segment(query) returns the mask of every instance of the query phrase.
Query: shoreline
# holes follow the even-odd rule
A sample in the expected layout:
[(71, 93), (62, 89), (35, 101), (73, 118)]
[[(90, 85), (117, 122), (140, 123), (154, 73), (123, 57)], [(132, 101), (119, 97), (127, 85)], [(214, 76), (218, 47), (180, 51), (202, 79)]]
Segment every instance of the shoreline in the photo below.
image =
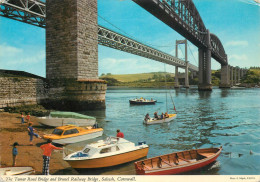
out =
[[(28, 123), (21, 124), (21, 119), (20, 114), (16, 113), (0, 112), (0, 139), (1, 137), (0, 146), (0, 167), (7, 167), (12, 166), (12, 146), (14, 142), (18, 142), (20, 146), (17, 146), (18, 152), (16, 162), (16, 166), (28, 166), (33, 167), (35, 171), (34, 175), (38, 175), (42, 174), (42, 168), (43, 162), (42, 155), (43, 151), (40, 148), (41, 145), (46, 143), (45, 140), (38, 138), (34, 137), (33, 142), (33, 146), (29, 146), (29, 136), (27, 131)], [(63, 152), (58, 150), (52, 152), (50, 163), (50, 174), (55, 175), (65, 175), (63, 174), (75, 175), (79, 174), (77, 171), (70, 167), (70, 165), (63, 160)], [(31, 116), (31, 122), (33, 123), (33, 127), (38, 131), (35, 132), (41, 136), (44, 134), (44, 128), (39, 125), (35, 116)]]

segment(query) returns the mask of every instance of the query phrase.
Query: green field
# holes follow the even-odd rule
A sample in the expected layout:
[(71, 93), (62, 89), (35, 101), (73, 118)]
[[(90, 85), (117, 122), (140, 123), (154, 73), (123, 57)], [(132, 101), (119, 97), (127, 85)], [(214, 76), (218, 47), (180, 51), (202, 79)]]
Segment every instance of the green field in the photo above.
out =
[[(104, 75), (100, 77), (100, 79), (105, 78), (113, 78), (120, 82), (133, 82), (143, 80), (153, 79), (153, 78), (155, 74), (158, 75), (164, 76), (166, 74), (163, 72), (158, 72), (154, 73), (146, 73), (132, 74), (128, 74), (112, 75)], [(174, 74), (170, 73), (166, 73), (169, 74), (173, 77), (174, 77)]]

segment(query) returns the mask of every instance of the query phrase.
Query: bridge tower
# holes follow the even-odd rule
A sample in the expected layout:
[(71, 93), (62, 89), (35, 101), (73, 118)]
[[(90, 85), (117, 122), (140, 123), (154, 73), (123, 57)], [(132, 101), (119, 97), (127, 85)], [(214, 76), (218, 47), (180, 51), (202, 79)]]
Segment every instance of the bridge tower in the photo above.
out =
[[(189, 64), (188, 60), (187, 47), (187, 39), (183, 40), (176, 40), (175, 57), (179, 58), (178, 57), (178, 45), (181, 44), (185, 44), (185, 83), (184, 87), (186, 88), (189, 88), (189, 69), (188, 64), (189, 66), (188, 62)], [(173, 87), (178, 88), (179, 88), (178, 75), (178, 66), (175, 66), (175, 86)]]
[(212, 91), (211, 76), (211, 48), (210, 37), (210, 33), (208, 29), (207, 31), (206, 38), (207, 48), (199, 48), (199, 81), (198, 90), (203, 91)]
[(62, 110), (81, 111), (85, 111), (90, 109), (105, 108), (105, 103), (106, 83), (102, 80), (98, 80), (98, 42), (97, 5), (97, 0), (64, 0), (62, 1), (46, 0), (46, 77), (49, 83), (49, 98), (46, 105), (52, 108)]

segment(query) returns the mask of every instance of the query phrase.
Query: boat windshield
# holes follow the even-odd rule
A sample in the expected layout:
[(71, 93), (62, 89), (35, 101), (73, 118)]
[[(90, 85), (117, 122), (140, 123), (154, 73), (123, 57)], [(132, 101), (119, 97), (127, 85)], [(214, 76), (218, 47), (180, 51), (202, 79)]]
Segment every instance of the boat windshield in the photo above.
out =
[(89, 148), (85, 148), (87, 149), (83, 149), (85, 150), (82, 152), (87, 153), (91, 150)]
[(52, 134), (61, 135), (63, 132), (63, 130), (59, 129), (54, 129), (54, 132), (53, 130)]

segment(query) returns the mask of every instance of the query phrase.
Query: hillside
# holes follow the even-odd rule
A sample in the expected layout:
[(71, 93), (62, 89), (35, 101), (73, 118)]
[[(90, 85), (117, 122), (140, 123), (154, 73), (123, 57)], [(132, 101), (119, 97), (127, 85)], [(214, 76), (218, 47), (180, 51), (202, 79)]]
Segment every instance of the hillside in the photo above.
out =
[[(120, 82), (132, 82), (150, 80), (148, 81), (154, 80), (159, 77), (165, 77), (165, 73), (163, 72), (154, 72), (150, 73), (146, 73), (130, 74), (124, 74), (116, 75), (108, 74), (104, 75), (104, 74), (99, 78), (101, 79), (105, 79), (110, 78), (115, 79)], [(170, 77), (174, 77), (174, 74), (170, 73), (166, 73), (166, 74), (172, 76)]]

